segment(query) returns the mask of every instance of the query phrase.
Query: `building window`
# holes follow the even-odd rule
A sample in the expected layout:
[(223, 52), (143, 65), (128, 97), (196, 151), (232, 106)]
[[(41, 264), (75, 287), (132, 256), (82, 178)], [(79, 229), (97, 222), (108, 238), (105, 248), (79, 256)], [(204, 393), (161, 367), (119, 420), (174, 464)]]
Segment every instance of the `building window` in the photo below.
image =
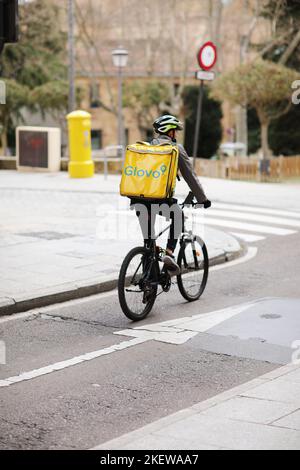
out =
[(92, 147), (93, 150), (98, 150), (102, 148), (102, 130), (95, 130), (95, 129), (91, 131), (91, 135)]
[(90, 84), (90, 107), (93, 108), (99, 108), (100, 106), (100, 86), (98, 82), (94, 82)]

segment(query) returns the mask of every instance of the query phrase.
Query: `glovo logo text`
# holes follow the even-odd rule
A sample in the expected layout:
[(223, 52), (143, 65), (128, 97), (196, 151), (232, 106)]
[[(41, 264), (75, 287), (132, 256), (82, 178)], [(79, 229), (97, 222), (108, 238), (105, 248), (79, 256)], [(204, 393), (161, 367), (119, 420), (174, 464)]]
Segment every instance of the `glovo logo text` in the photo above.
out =
[(150, 170), (138, 169), (139, 168), (133, 166), (129, 166), (125, 167), (124, 172), (126, 176), (133, 176), (142, 178), (145, 177), (151, 178), (158, 179), (166, 173), (167, 167), (166, 165), (162, 165), (159, 170), (155, 170), (149, 169)]

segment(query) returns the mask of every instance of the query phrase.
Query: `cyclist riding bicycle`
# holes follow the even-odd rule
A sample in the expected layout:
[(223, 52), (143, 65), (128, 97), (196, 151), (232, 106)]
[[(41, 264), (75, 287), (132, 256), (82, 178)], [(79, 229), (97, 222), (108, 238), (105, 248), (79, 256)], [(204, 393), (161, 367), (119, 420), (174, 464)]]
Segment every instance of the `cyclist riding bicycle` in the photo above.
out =
[[(166, 254), (162, 260), (168, 271), (171, 276), (178, 275), (180, 271), (179, 267), (175, 260), (174, 253), (178, 239), (181, 234), (182, 223), (177, 223), (182, 221), (183, 213), (180, 207), (177, 203), (177, 199), (172, 198), (164, 201), (161, 207), (162, 201), (142, 201), (139, 199), (131, 198), (131, 206), (135, 206), (146, 245), (147, 241), (153, 239), (156, 215), (162, 215), (171, 219), (171, 224), (169, 238), (167, 243)], [(175, 116), (169, 115), (163, 115), (154, 121), (153, 126), (154, 130), (157, 135), (151, 142), (152, 145), (161, 145), (166, 143), (177, 144), (178, 146), (179, 154), (178, 167), (182, 176), (190, 188), (198, 203), (207, 208), (211, 207), (211, 201), (207, 198), (203, 189), (194, 171), (188, 155), (186, 151), (182, 145), (177, 143), (176, 136), (177, 131), (183, 130), (183, 125)], [(142, 213), (138, 208), (140, 204), (146, 207), (147, 221), (143, 220)], [(172, 210), (165, 214), (162, 208), (166, 204)]]

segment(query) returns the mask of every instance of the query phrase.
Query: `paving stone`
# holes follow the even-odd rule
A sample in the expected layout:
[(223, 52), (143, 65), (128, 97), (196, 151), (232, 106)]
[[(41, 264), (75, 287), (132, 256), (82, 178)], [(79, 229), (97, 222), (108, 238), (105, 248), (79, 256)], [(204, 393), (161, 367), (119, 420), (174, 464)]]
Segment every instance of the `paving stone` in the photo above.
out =
[(14, 304), (15, 303), (13, 299), (8, 297), (0, 297), (0, 308), (3, 307), (9, 306)]
[(162, 439), (161, 437), (154, 435), (150, 435), (147, 437), (135, 440), (130, 444), (128, 444), (120, 449), (127, 450), (188, 450), (192, 450), (196, 449), (200, 451), (203, 450), (222, 450), (219, 446), (204, 445), (200, 445), (195, 441), (186, 441), (181, 438), (175, 439), (171, 437), (167, 436)]
[(242, 397), (236, 397), (232, 399), (210, 408), (202, 413), (204, 415), (219, 418), (223, 417), (243, 421), (262, 424), (267, 424), (295, 411), (296, 407), (295, 405), (284, 403), (265, 400)]
[(217, 419), (200, 414), (166, 427), (160, 431), (154, 433), (154, 435), (161, 438), (166, 435), (172, 438), (178, 439), (191, 440), (200, 446), (210, 445), (225, 448), (237, 450), (300, 450), (300, 432), (288, 429), (277, 428), (275, 427), (222, 418), (223, 419)]
[(300, 365), (299, 368), (296, 370), (292, 371), (289, 373), (282, 376), (281, 377), (282, 380), (284, 381), (291, 382), (300, 383)]
[(281, 419), (280, 419), (273, 423), (274, 426), (283, 427), (300, 431), (300, 409), (299, 409), (293, 413), (290, 414)]
[(275, 381), (269, 382), (262, 385), (247, 392), (243, 393), (243, 396), (266, 400), (275, 401), (285, 403), (290, 403), (296, 406), (300, 406), (300, 383), (293, 383), (291, 387), (291, 382), (288, 382), (280, 378)]

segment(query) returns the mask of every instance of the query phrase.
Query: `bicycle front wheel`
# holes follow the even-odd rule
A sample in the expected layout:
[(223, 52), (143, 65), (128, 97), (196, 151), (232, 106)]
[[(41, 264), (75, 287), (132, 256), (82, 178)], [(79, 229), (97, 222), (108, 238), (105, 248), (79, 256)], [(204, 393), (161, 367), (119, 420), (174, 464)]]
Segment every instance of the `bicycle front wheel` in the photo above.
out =
[(155, 284), (155, 275), (157, 267), (155, 262), (150, 261), (148, 251), (143, 247), (138, 247), (131, 250), (125, 258), (121, 267), (118, 284), (118, 292), (120, 305), (124, 314), (132, 321), (138, 321), (144, 319), (150, 312), (155, 302), (158, 288), (157, 284)]
[(191, 302), (199, 299), (203, 293), (207, 284), (209, 269), (209, 261), (207, 249), (205, 244), (200, 237), (196, 236), (190, 239), (186, 237), (182, 243), (178, 256), (178, 262), (181, 272), (177, 279), (178, 287), (181, 294), (185, 299)]

